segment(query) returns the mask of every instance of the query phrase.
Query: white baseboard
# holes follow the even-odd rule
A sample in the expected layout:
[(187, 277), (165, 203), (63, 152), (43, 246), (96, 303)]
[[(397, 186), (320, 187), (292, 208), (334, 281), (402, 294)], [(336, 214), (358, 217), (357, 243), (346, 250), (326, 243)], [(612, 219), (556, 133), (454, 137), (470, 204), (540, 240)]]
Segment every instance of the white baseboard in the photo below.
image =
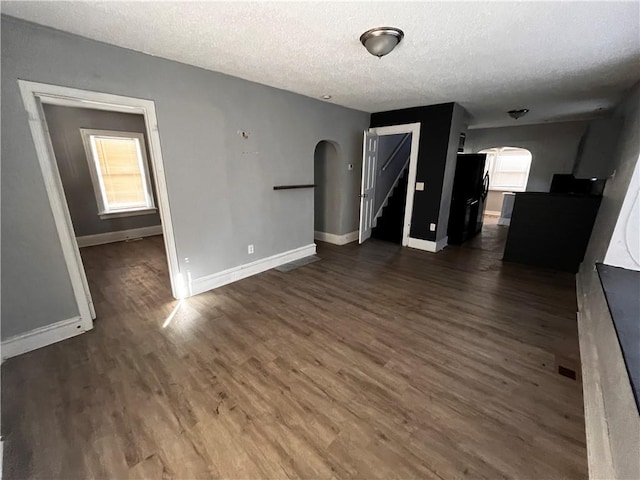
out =
[(355, 231), (342, 235), (337, 235), (329, 233), (316, 231), (314, 233), (314, 239), (337, 245), (344, 245), (352, 242), (358, 240), (359, 236), (359, 231)]
[(509, 226), (510, 224), (511, 218), (508, 218), (500, 217), (498, 220), (497, 224), (503, 226)]
[(251, 276), (290, 262), (316, 254), (316, 244), (311, 244), (306, 246), (271, 256), (246, 264), (192, 280), (189, 287), (190, 291), (190, 295), (196, 295)]
[(489, 211), (485, 210), (484, 215), (487, 216), (499, 217), (501, 214), (501, 212), (499, 211)]
[(79, 316), (57, 322), (53, 324), (38, 328), (25, 333), (9, 338), (1, 342), (1, 356), (3, 360), (61, 341), (79, 335), (91, 329)]
[(151, 226), (132, 229), (84, 236), (76, 237), (79, 248), (85, 247), (99, 245), (131, 239), (163, 234), (162, 225), (154, 225), (156, 226)]
[(448, 236), (435, 242), (409, 237), (407, 245), (408, 247), (420, 250), (432, 252), (437, 252), (445, 248), (448, 244)]

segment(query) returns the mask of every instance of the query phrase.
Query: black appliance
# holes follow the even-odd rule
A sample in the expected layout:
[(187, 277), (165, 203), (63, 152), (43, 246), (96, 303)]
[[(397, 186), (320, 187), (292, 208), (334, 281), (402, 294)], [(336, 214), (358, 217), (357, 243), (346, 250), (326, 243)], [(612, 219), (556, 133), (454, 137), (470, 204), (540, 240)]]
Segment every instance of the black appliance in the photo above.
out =
[(485, 172), (486, 154), (459, 154), (457, 158), (448, 228), (448, 244), (461, 244), (482, 230), (483, 218), (489, 184), (489, 176)]
[(598, 196), (602, 195), (606, 181), (605, 179), (589, 178), (576, 178), (571, 174), (553, 174), (550, 190), (551, 193), (568, 193), (575, 194), (594, 195)]

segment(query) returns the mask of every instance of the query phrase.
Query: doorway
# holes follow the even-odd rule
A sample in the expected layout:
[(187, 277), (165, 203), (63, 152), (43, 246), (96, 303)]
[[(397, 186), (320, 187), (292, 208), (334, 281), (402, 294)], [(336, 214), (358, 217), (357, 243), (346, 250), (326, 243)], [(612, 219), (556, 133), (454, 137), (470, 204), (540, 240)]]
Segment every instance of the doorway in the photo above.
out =
[[(143, 115), (94, 109), (43, 104), (42, 108), (76, 239), (85, 271), (92, 303), (94, 317), (116, 310), (116, 306), (125, 304), (132, 306), (140, 303), (139, 297), (162, 299), (171, 296), (166, 255), (162, 248), (162, 222), (157, 208), (158, 198), (149, 152), (148, 138)], [(144, 286), (150, 283), (149, 275), (160, 276), (154, 284), (155, 293), (146, 291)]]
[(510, 225), (511, 214), (515, 193), (526, 191), (530, 171), (533, 157), (531, 151), (518, 147), (504, 146), (485, 149), (477, 153), (486, 153), (485, 171), (489, 176), (489, 189), (486, 202), (485, 217), (496, 217), (498, 225), (506, 226)]
[[(161, 151), (154, 101), (18, 80), (23, 102), (29, 115), (29, 123), (55, 223), (80, 316), (67, 335), (72, 336), (92, 329), (95, 312), (70, 210), (47, 125), (45, 110), (50, 105), (140, 115), (146, 132), (146, 142), (132, 142), (130, 137), (127, 149), (136, 143), (136, 150), (144, 148), (148, 150), (149, 166), (149, 183), (155, 185), (156, 194), (153, 205), (158, 211), (172, 294), (176, 298), (182, 298), (187, 295), (179, 270)], [(104, 135), (88, 132), (87, 137), (94, 152), (102, 151), (107, 147), (100, 142), (117, 135)], [(109, 187), (100, 192), (104, 201), (102, 214), (115, 213), (108, 210), (116, 203), (107, 191)], [(95, 168), (97, 177), (105, 173), (99, 171), (100, 156), (98, 152)], [(147, 188), (144, 198), (145, 203), (153, 196)], [(97, 178), (98, 183), (106, 184), (105, 178)], [(127, 142), (120, 138), (119, 146)]]
[[(388, 222), (392, 225), (393, 237), (388, 239), (406, 246), (411, 242), (410, 235), (411, 218), (416, 187), (416, 179), (419, 141), (420, 135), (420, 123), (372, 128), (364, 132), (364, 139), (360, 210), (359, 242), (362, 243), (372, 236), (374, 229), (378, 228), (378, 223), (384, 223), (385, 208), (390, 214)], [(380, 236), (386, 236), (381, 227)], [(403, 186), (406, 180), (406, 188), (397, 188)]]
[(324, 240), (327, 235), (339, 232), (340, 228), (339, 222), (340, 218), (340, 187), (341, 183), (340, 174), (340, 164), (337, 146), (334, 142), (327, 140), (322, 140), (316, 146), (314, 153), (314, 182), (315, 186), (314, 197), (314, 238)]

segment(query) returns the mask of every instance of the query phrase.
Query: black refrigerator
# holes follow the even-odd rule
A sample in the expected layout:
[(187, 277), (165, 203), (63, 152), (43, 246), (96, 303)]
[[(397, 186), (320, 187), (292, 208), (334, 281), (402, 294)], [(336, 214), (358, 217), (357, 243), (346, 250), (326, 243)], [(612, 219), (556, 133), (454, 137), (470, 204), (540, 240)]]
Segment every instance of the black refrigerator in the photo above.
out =
[(483, 218), (489, 184), (489, 176), (485, 172), (486, 154), (458, 154), (457, 159), (448, 227), (448, 243), (455, 245), (461, 244), (482, 230)]

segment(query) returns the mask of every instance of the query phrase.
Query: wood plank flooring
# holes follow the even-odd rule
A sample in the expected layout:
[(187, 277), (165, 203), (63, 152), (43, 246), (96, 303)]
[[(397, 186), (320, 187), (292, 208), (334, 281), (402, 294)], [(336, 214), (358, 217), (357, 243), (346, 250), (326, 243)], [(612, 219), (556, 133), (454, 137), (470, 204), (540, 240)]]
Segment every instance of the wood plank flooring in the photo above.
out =
[[(278, 479), (283, 478), (450, 479), (459, 478), (572, 479), (587, 478), (587, 471), (581, 383), (557, 374), (558, 363), (580, 372), (573, 275), (500, 262), (499, 248), (483, 249), (480, 239), (466, 247), (450, 247), (435, 255), (372, 240), (362, 246), (318, 244), (321, 261), (284, 274), (273, 270), (180, 302), (171, 299), (161, 237), (82, 249), (98, 315), (93, 332), (8, 360), (2, 367), (2, 422), (5, 479), (166, 478)], [(487, 225), (487, 235), (500, 236), (499, 227)]]

